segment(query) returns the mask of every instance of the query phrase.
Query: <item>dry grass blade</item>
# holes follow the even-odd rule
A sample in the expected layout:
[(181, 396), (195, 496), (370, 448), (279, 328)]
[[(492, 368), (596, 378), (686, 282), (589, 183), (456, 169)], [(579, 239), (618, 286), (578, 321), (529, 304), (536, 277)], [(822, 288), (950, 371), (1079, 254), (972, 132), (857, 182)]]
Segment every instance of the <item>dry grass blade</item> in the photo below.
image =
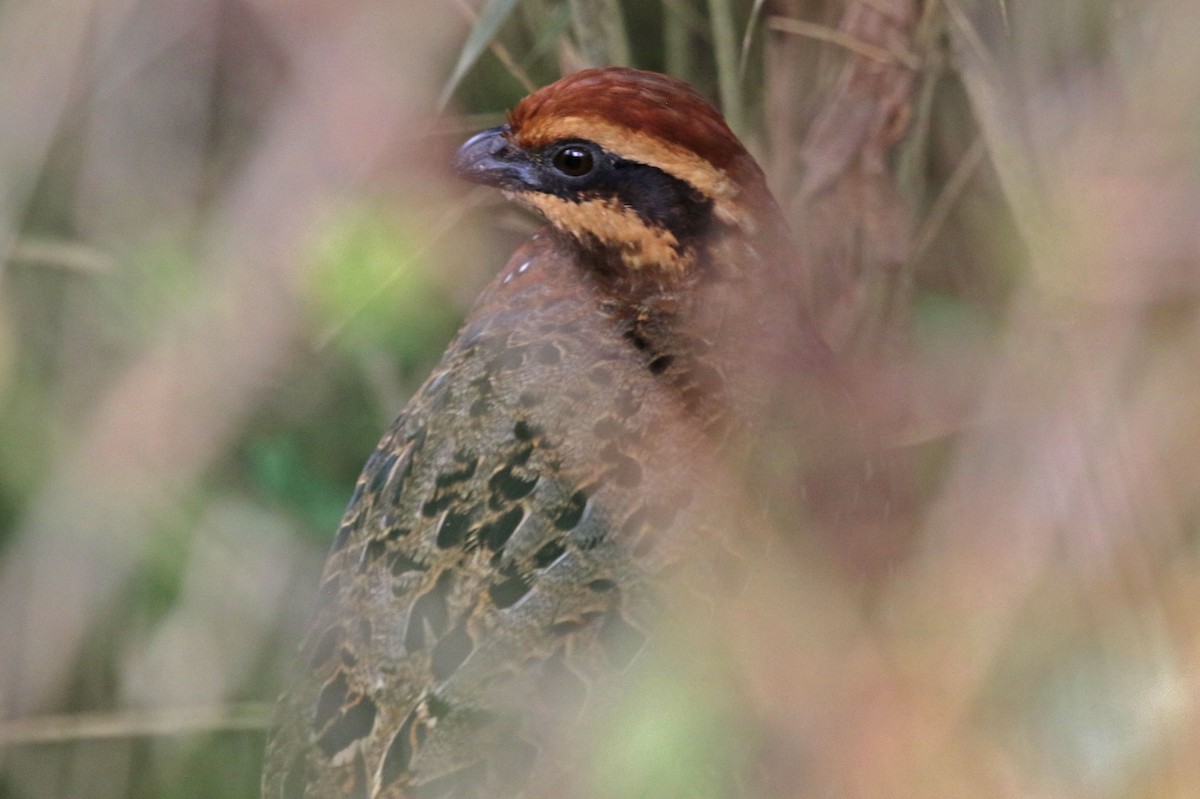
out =
[[(526, 92), (531, 92), (537, 89), (536, 85), (522, 67), (518, 65), (508, 49), (502, 42), (494, 39), (489, 44), (489, 48), (501, 63), (508, 71), (521, 85)], [(469, 6), (465, 0), (454, 0), (463, 16), (473, 23), (477, 21), (477, 16), (473, 8)]]
[(172, 736), (243, 730), (264, 730), (270, 722), (271, 706), (266, 703), (244, 703), (221, 706), (170, 708), (99, 713), (44, 716), (10, 720), (0, 722), (0, 747), (36, 744), (72, 742), (85, 740), (155, 736)]
[(1037, 148), (1033, 140), (1035, 124), (1028, 108), (1018, 96), (1021, 90), (1016, 84), (1015, 70), (1003, 70), (980, 34), (980, 29), (963, 5), (955, 0), (945, 0), (944, 5), (951, 23), (948, 27), (957, 58), (958, 67), (986, 147), (990, 153), (1001, 185), (1022, 234), (1030, 245), (1037, 247), (1046, 246), (1044, 224), (1052, 215), (1037, 159)]
[(111, 272), (113, 265), (112, 257), (87, 244), (47, 239), (26, 238), (17, 241), (10, 252), (8, 260), (14, 262), (18, 261), (41, 266), (52, 267), (85, 274), (103, 274)]
[(493, 42), (500, 29), (517, 5), (517, 0), (488, 0), (478, 15), (459, 55), (457, 62), (438, 99), (437, 106), (438, 110), (444, 109), (463, 78), (486, 48)]
[(755, 0), (748, 19), (742, 40), (738, 72), (739, 80), (744, 80), (745, 71), (753, 38), (753, 34), (757, 27), (758, 20), (763, 4), (763, 0)]
[(738, 65), (739, 61), (738, 48), (734, 27), (732, 5), (726, 0), (709, 0), (710, 17), (713, 39), (714, 53), (716, 57), (721, 108), (731, 129), (740, 136), (744, 136), (747, 131)]
[(551, 52), (564, 41), (564, 32), (570, 24), (572, 16), (570, 8), (565, 5), (555, 6), (553, 10), (541, 15), (529, 10), (524, 4), (521, 9), (526, 10), (525, 25), (528, 30), (536, 32), (536, 38), (526, 57), (527, 62), (534, 62)]
[(859, 55), (887, 64), (897, 63), (914, 70), (920, 67), (920, 61), (914, 54), (906, 52), (895, 52), (861, 40), (840, 31), (821, 25), (787, 17), (771, 16), (766, 23), (770, 29), (836, 44)]
[(931, 205), (914, 238), (912, 260), (917, 260), (931, 245), (944, 224), (954, 206), (982, 161), (985, 154), (984, 142), (978, 135), (972, 142), (955, 167), (952, 173)]
[(572, 0), (569, 4), (578, 45), (585, 61), (592, 66), (615, 65), (631, 65), (631, 55), (621, 8), (617, 0)]
[(974, 57), (987, 67), (994, 68), (986, 46), (961, 5), (955, 0), (944, 0), (943, 5), (951, 19), (954, 33), (962, 39)]

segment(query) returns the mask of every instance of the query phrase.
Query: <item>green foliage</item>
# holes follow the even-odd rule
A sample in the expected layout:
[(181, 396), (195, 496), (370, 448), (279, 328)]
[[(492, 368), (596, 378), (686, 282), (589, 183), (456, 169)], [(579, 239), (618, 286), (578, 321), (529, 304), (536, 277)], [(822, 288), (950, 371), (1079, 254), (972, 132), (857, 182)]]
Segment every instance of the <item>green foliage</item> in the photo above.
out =
[(103, 334), (114, 341), (136, 346), (150, 340), (166, 319), (201, 289), (203, 276), (199, 271), (196, 257), (183, 232), (173, 232), (143, 241), (111, 269), (110, 273), (94, 281), (97, 301), (103, 304), (105, 312), (98, 323), (103, 326)]
[(208, 799), (213, 796), (225, 799), (256, 799), (259, 795), (259, 782), (256, 776), (261, 772), (263, 751), (265, 744), (264, 737), (260, 733), (226, 732), (185, 741), (158, 754), (162, 765), (156, 774), (148, 775), (146, 793), (164, 799)]
[(382, 209), (367, 208), (355, 210), (332, 220), (316, 246), (308, 287), (319, 330), (326, 333), (335, 347), (348, 354), (363, 354), (384, 348), (402, 364), (411, 364), (445, 341), (455, 322), (454, 314), (422, 252), (423, 238), (397, 215), (386, 215)]
[(21, 505), (31, 497), (48, 469), (54, 435), (52, 420), (44, 413), (45, 392), (32, 381), (15, 381), (0, 397), (0, 544), (17, 519)]
[(714, 693), (714, 685), (721, 684), (692, 663), (686, 666), (658, 664), (638, 681), (633, 691), (611, 709), (605, 728), (608, 732), (593, 762), (594, 795), (642, 799), (720, 799), (737, 794), (738, 770), (743, 767), (745, 731), (737, 729), (736, 715), (728, 704), (730, 694)]

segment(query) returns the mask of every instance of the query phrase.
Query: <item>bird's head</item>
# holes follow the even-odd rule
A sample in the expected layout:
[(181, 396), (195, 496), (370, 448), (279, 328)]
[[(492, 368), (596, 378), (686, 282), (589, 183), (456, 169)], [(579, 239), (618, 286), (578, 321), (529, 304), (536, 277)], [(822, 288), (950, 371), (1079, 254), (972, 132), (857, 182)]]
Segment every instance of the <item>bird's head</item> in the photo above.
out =
[(576, 72), (524, 98), (510, 113), (506, 124), (479, 133), (462, 146), (454, 160), (457, 171), (469, 180), (498, 187), (512, 199), (544, 216), (553, 227), (599, 257), (595, 262), (616, 264), (631, 272), (654, 272), (658, 278), (691, 271), (712, 241), (730, 233), (750, 236), (758, 231), (763, 208), (775, 209), (761, 170), (713, 106), (689, 85), (666, 75), (636, 69), (609, 67)]

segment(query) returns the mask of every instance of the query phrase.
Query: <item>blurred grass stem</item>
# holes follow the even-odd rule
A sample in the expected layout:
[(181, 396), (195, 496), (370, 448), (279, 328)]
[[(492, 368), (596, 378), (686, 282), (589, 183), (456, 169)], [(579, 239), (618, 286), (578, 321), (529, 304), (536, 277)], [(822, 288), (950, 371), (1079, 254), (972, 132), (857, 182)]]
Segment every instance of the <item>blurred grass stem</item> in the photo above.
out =
[(739, 49), (734, 25), (732, 4), (727, 0), (709, 0), (710, 19), (718, 76), (718, 86), (722, 110), (731, 129), (740, 137), (744, 137), (747, 132), (744, 104), (741, 83), (739, 79)]
[(39, 716), (0, 721), (0, 747), (35, 744), (61, 743), (86, 740), (156, 736), (172, 736), (240, 730), (265, 730), (270, 723), (272, 705), (268, 703), (241, 703), (219, 706), (190, 707)]
[(618, 0), (570, 0), (575, 38), (584, 59), (591, 66), (617, 65), (622, 66), (630, 65), (632, 61), (621, 8)]

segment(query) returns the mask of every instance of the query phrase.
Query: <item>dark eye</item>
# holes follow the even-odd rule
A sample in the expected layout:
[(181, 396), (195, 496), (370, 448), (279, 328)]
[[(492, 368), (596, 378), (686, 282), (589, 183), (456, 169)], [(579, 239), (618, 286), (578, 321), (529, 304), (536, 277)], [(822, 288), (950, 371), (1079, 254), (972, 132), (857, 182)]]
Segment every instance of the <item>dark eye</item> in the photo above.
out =
[(594, 160), (591, 152), (585, 147), (578, 145), (568, 145), (558, 150), (554, 155), (552, 161), (554, 167), (564, 174), (573, 177), (581, 177), (591, 172), (594, 166)]

